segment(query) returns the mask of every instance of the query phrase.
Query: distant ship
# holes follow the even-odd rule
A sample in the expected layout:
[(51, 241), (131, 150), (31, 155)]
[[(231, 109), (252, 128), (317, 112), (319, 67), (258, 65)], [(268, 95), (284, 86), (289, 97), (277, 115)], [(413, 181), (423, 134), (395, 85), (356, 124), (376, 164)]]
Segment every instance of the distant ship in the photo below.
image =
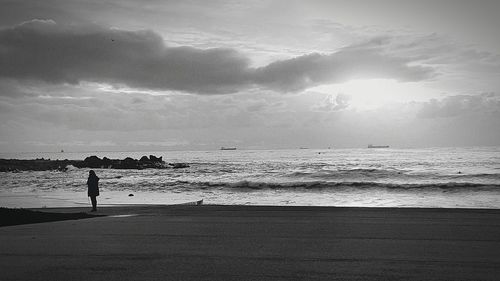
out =
[(234, 147), (221, 147), (220, 150), (235, 150), (238, 148)]
[(374, 145), (370, 144), (369, 143), (368, 148), (389, 148), (389, 146), (387, 145)]

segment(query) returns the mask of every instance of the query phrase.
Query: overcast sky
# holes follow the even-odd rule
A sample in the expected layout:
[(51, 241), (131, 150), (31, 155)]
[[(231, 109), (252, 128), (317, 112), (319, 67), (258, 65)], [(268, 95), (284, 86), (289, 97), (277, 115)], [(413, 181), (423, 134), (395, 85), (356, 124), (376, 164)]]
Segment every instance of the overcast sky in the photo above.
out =
[(370, 143), (407, 147), (500, 145), (500, 1), (423, 0), (419, 1), (386, 0), (382, 1), (292, 1), (163, 1), (94, 0), (90, 1), (58, 0), (0, 0), (0, 152), (31, 151), (55, 151), (217, 149), (222, 146), (234, 146), (244, 149), (289, 148), (364, 147)]

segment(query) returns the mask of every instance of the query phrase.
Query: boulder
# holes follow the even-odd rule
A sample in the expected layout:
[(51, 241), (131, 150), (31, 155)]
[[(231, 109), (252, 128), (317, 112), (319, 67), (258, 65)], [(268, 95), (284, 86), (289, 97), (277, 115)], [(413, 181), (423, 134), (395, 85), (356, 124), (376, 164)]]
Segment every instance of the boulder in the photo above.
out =
[(170, 167), (171, 166), (175, 169), (182, 168), (186, 168), (191, 167), (186, 163), (169, 163)]
[(183, 163), (174, 163), (168, 164), (163, 161), (162, 157), (156, 157), (150, 154), (149, 158), (145, 155), (138, 160), (128, 157), (122, 160), (118, 159), (111, 159), (106, 157), (100, 158), (96, 156), (90, 156), (82, 160), (53, 160), (40, 158), (27, 160), (9, 159), (0, 159), (0, 172), (19, 171), (26, 171), (30, 170), (34, 171), (53, 170), (66, 171), (68, 166), (79, 168), (101, 168), (124, 169), (141, 169), (150, 168), (154, 169), (177, 168), (186, 168), (190, 165)]
[(140, 162), (150, 162), (150, 159), (146, 156), (142, 156), (139, 161)]
[(95, 156), (91, 156), (86, 158), (85, 158), (83, 162), (84, 162), (84, 166), (90, 168), (101, 168), (103, 165), (102, 161), (99, 157)]
[(137, 169), (139, 168), (138, 161), (132, 158), (128, 157), (121, 161), (120, 169)]
[(113, 162), (114, 161), (106, 157), (103, 157), (102, 161), (102, 165), (106, 168), (108, 168), (112, 167)]
[(153, 155), (150, 155), (149, 157), (150, 161), (155, 162), (163, 162), (162, 157), (157, 157)]

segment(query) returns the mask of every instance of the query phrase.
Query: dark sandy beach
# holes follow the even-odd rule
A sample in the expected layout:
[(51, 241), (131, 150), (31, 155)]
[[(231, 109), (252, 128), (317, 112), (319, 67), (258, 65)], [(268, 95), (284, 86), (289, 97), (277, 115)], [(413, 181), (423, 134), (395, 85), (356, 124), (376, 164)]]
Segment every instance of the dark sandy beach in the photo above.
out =
[[(2, 227), (0, 231), (0, 262), (1, 280), (7, 280), (498, 280), (500, 273), (500, 210), (361, 208), (296, 207), (227, 206), (136, 206), (101, 208), (98, 213), (112, 216), (85, 219)], [(80, 208), (43, 209), (52, 212), (77, 212), (88, 210)]]

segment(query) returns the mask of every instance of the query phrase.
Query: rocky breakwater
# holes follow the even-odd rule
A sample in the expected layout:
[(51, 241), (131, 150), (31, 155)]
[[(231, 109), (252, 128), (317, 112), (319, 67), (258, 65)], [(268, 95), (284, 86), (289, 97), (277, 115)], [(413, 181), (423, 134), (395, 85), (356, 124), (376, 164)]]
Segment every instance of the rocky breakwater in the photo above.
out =
[(0, 172), (9, 172), (30, 171), (34, 171), (57, 170), (62, 171), (66, 170), (67, 166), (71, 165), (75, 166), (79, 162), (83, 161), (65, 160), (53, 160), (41, 158), (39, 159), (26, 160), (10, 159), (0, 159)]
[(7, 159), (0, 159), (0, 172), (19, 171), (36, 171), (53, 170), (66, 171), (69, 165), (79, 168), (97, 168), (120, 169), (145, 169), (152, 168), (156, 169), (179, 168), (186, 168), (190, 166), (185, 163), (167, 163), (160, 157), (150, 155), (149, 157), (145, 156), (141, 157), (139, 160), (128, 157), (124, 159), (110, 159), (106, 157), (100, 158), (96, 156), (92, 156), (88, 157), (83, 160), (61, 160), (39, 159), (29, 160)]
[(139, 160), (128, 157), (122, 160), (118, 159), (110, 159), (106, 157), (100, 158), (96, 156), (91, 156), (86, 158), (80, 163), (73, 166), (80, 168), (99, 168), (122, 169), (135, 169), (156, 168), (160, 169), (169, 167), (161, 157), (157, 157), (151, 154), (148, 159), (147, 155), (142, 157)]

